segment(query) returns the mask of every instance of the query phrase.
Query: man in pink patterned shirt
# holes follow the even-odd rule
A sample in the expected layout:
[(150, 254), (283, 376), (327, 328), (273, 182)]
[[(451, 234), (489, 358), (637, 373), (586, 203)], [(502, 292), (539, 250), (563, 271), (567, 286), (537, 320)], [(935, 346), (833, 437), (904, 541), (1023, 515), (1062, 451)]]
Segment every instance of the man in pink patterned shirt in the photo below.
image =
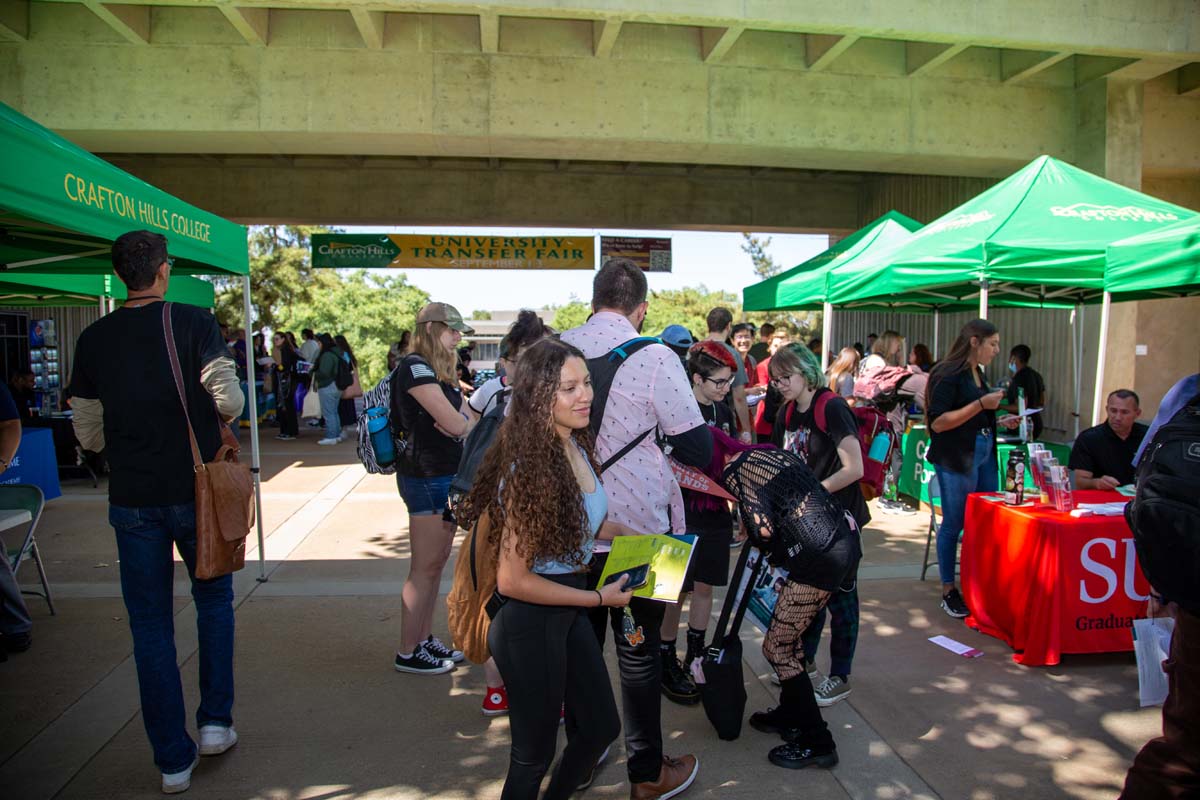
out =
[[(603, 462), (650, 429), (665, 438), (673, 456), (687, 465), (706, 467), (712, 454), (712, 441), (679, 358), (666, 345), (652, 344), (630, 355), (615, 374), (605, 408), (593, 408), (592, 414), (603, 414), (597, 441), (597, 459)], [(626, 746), (632, 800), (675, 797), (690, 785), (698, 771), (698, 762), (692, 754), (673, 759), (662, 752), (660, 689), (662, 663), (659, 656), (660, 632), (665, 606), (660, 602), (635, 597), (629, 607), (644, 638), (632, 637), (636, 645), (623, 635), (621, 609), (597, 609), (591, 619), (602, 644), (605, 636), (606, 610), (614, 633), (621, 676)], [(635, 533), (665, 533), (685, 531), (681, 492), (655, 435), (650, 434), (600, 476), (609, 500), (608, 520)], [(593, 286), (593, 316), (583, 325), (562, 333), (562, 340), (580, 349), (588, 359), (601, 356), (637, 336), (647, 310), (647, 281), (641, 269), (629, 259), (612, 259), (596, 275)], [(604, 565), (606, 547), (599, 541), (591, 566), (593, 581), (597, 580)]]

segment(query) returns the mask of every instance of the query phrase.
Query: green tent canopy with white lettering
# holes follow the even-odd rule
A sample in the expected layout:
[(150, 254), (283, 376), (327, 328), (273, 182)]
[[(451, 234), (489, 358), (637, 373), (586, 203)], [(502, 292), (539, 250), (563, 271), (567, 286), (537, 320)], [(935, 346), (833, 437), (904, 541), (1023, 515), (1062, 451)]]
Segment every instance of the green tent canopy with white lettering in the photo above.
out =
[(142, 228), (166, 235), (176, 274), (249, 274), (246, 228), (188, 204), (104, 161), (0, 103), (0, 271), (29, 269), (36, 272), (97, 273), (111, 272), (110, 243), (125, 232)]
[(1041, 156), (1013, 175), (914, 233), (910, 238), (845, 271), (837, 269), (830, 273), (831, 303), (846, 306), (885, 298), (927, 299), (932, 303), (949, 303), (977, 297), (985, 316), (988, 302), (1010, 299), (1030, 305), (1100, 301), (1103, 290), (1106, 247), (1117, 240), (1158, 230), (1192, 217), (1197, 213), (1114, 183), (1049, 156)]
[[(95, 306), (101, 298), (111, 298), (120, 301), (127, 297), (127, 288), (117, 277), (111, 274), (70, 274), (34, 273), (18, 270), (0, 275), (0, 307), (40, 307)], [(211, 282), (202, 278), (181, 275), (171, 277), (165, 300), (210, 309), (214, 307), (215, 287)]]

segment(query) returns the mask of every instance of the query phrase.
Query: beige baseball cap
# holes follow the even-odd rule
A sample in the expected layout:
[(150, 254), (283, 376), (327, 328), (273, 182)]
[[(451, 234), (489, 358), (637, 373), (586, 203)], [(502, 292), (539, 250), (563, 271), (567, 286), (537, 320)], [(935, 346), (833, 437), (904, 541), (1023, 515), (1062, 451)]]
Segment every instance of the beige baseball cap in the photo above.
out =
[(449, 327), (466, 335), (474, 334), (474, 329), (466, 325), (460, 312), (452, 306), (445, 303), (435, 302), (426, 305), (419, 313), (416, 323), (439, 322), (444, 323)]

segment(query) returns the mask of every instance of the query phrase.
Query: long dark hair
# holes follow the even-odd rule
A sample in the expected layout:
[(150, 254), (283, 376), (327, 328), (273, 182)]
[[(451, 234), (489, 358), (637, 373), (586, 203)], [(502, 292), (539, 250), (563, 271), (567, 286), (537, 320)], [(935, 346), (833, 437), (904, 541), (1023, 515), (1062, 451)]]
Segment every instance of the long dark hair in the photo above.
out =
[(335, 343), (331, 335), (327, 333), (318, 333), (315, 338), (319, 343), (321, 348), (319, 353), (318, 358), (328, 352), (331, 353), (335, 347)]
[[(521, 367), (515, 378), (509, 411), (481, 465), (472, 489), (456, 514), (459, 524), (468, 529), (486, 512), (491, 524), (489, 547), (497, 554), (505, 531), (515, 538), (516, 551), (531, 568), (538, 559), (556, 559), (582, 569), (577, 552), (590, 525), (582, 494), (553, 421), (552, 409), (561, 379), (562, 366), (571, 358), (585, 358), (578, 349), (557, 339), (545, 338), (521, 350)], [(586, 426), (571, 433), (598, 475), (592, 432)]]
[(998, 328), (991, 322), (981, 319), (975, 319), (964, 325), (946, 357), (940, 361), (932, 368), (926, 389), (925, 400), (925, 408), (928, 409), (936, 385), (942, 380), (953, 376), (967, 369), (969, 357), (973, 349), (985, 340), (998, 333)]
[(522, 309), (502, 340), (499, 348), (501, 356), (511, 361), (519, 355), (520, 351), (547, 336), (550, 332), (542, 319), (534, 311), (527, 309)]
[(352, 367), (357, 367), (357, 361), (352, 349), (344, 335), (339, 334), (334, 337), (336, 343), (350, 359), (350, 363)]

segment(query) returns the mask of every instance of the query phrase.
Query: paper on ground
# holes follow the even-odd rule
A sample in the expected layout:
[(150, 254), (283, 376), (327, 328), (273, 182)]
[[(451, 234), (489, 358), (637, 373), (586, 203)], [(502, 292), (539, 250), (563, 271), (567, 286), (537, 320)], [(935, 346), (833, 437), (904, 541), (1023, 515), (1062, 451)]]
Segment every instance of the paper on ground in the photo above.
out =
[(945, 636), (940, 635), (928, 638), (931, 642), (950, 651), (968, 658), (973, 658), (983, 656), (983, 651), (977, 649), (969, 646)]

